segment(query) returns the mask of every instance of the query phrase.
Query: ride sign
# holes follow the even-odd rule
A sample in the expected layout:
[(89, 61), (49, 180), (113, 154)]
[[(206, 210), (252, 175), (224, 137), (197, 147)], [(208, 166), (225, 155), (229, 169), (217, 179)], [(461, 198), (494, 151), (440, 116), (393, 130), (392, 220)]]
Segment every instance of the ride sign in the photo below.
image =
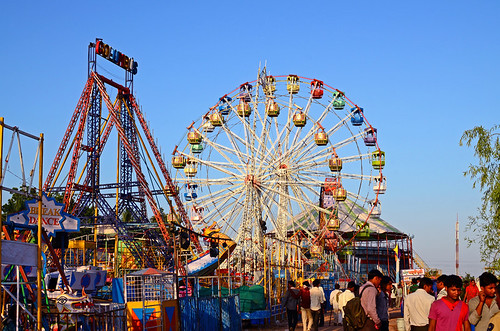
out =
[[(54, 236), (56, 232), (78, 232), (80, 229), (80, 219), (62, 211), (65, 205), (61, 203), (56, 202), (54, 198), (48, 198), (44, 192), (42, 198), (42, 225), (49, 236)], [(14, 214), (8, 215), (6, 222), (14, 224), (16, 226), (21, 227), (36, 228), (38, 225), (38, 212), (39, 204), (37, 200), (31, 200), (25, 202), (27, 210), (22, 211)]]

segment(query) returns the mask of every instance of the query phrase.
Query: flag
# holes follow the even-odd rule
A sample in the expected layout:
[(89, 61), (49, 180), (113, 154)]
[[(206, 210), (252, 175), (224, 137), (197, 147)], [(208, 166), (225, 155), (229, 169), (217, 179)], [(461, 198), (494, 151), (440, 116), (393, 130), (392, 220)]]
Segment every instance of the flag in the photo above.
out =
[(393, 249), (395, 253), (397, 258), (399, 258), (399, 249), (397, 244), (394, 249)]

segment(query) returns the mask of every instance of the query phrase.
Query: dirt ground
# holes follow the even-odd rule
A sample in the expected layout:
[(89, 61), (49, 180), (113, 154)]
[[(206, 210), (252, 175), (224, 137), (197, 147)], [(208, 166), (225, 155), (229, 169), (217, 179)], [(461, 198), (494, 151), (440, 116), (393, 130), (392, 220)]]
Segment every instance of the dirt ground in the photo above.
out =
[[(288, 331), (287, 321), (286, 320), (279, 322), (275, 325), (248, 325), (250, 326), (243, 325), (243, 330), (260, 330), (264, 331), (271, 330), (281, 330)], [(389, 331), (397, 331), (397, 318), (401, 318), (401, 314), (399, 309), (393, 308), (389, 310), (390, 316), (390, 322)], [(324, 331), (339, 331), (343, 330), (343, 326), (336, 326), (330, 325), (330, 310), (325, 315), (325, 326), (319, 328), (319, 330)], [(296, 328), (296, 331), (303, 331), (303, 326), (300, 320)]]

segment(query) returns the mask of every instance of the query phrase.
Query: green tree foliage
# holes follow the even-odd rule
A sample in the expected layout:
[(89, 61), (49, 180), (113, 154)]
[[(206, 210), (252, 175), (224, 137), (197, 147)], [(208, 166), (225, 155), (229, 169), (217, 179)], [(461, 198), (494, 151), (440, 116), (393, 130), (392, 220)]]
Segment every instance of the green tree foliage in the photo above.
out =
[(500, 127), (496, 125), (489, 130), (479, 126), (465, 132), (460, 140), (460, 145), (464, 144), (468, 147), (473, 146), (474, 150), (474, 154), (478, 161), (477, 165), (472, 163), (464, 174), (474, 180), (473, 187), (479, 187), (482, 193), (482, 204), (478, 209), (478, 215), (469, 217), (468, 230), (472, 232), (472, 235), (466, 238), (469, 244), (476, 241), (480, 243), (482, 261), (492, 270), (500, 271), (500, 163)]
[[(20, 192), (26, 192), (22, 194), (20, 193), (13, 193), (6, 203), (1, 207), (2, 211), (2, 221), (6, 220), (7, 215), (13, 214), (21, 211), (25, 209), (25, 203), (26, 201), (35, 199), (37, 196), (37, 192), (35, 188), (31, 188), (30, 193), (27, 193), (27, 187), (21, 187), (19, 190)], [(14, 190), (18, 190), (17, 188), (14, 188)]]

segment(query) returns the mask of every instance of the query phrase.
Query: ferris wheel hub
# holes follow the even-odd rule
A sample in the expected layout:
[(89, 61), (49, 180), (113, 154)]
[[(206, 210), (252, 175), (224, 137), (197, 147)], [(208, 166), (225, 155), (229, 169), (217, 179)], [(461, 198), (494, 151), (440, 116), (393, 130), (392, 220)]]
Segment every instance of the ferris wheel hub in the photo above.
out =
[(247, 175), (245, 178), (245, 184), (250, 185), (254, 187), (260, 187), (260, 185), (259, 181), (256, 180), (255, 175)]

